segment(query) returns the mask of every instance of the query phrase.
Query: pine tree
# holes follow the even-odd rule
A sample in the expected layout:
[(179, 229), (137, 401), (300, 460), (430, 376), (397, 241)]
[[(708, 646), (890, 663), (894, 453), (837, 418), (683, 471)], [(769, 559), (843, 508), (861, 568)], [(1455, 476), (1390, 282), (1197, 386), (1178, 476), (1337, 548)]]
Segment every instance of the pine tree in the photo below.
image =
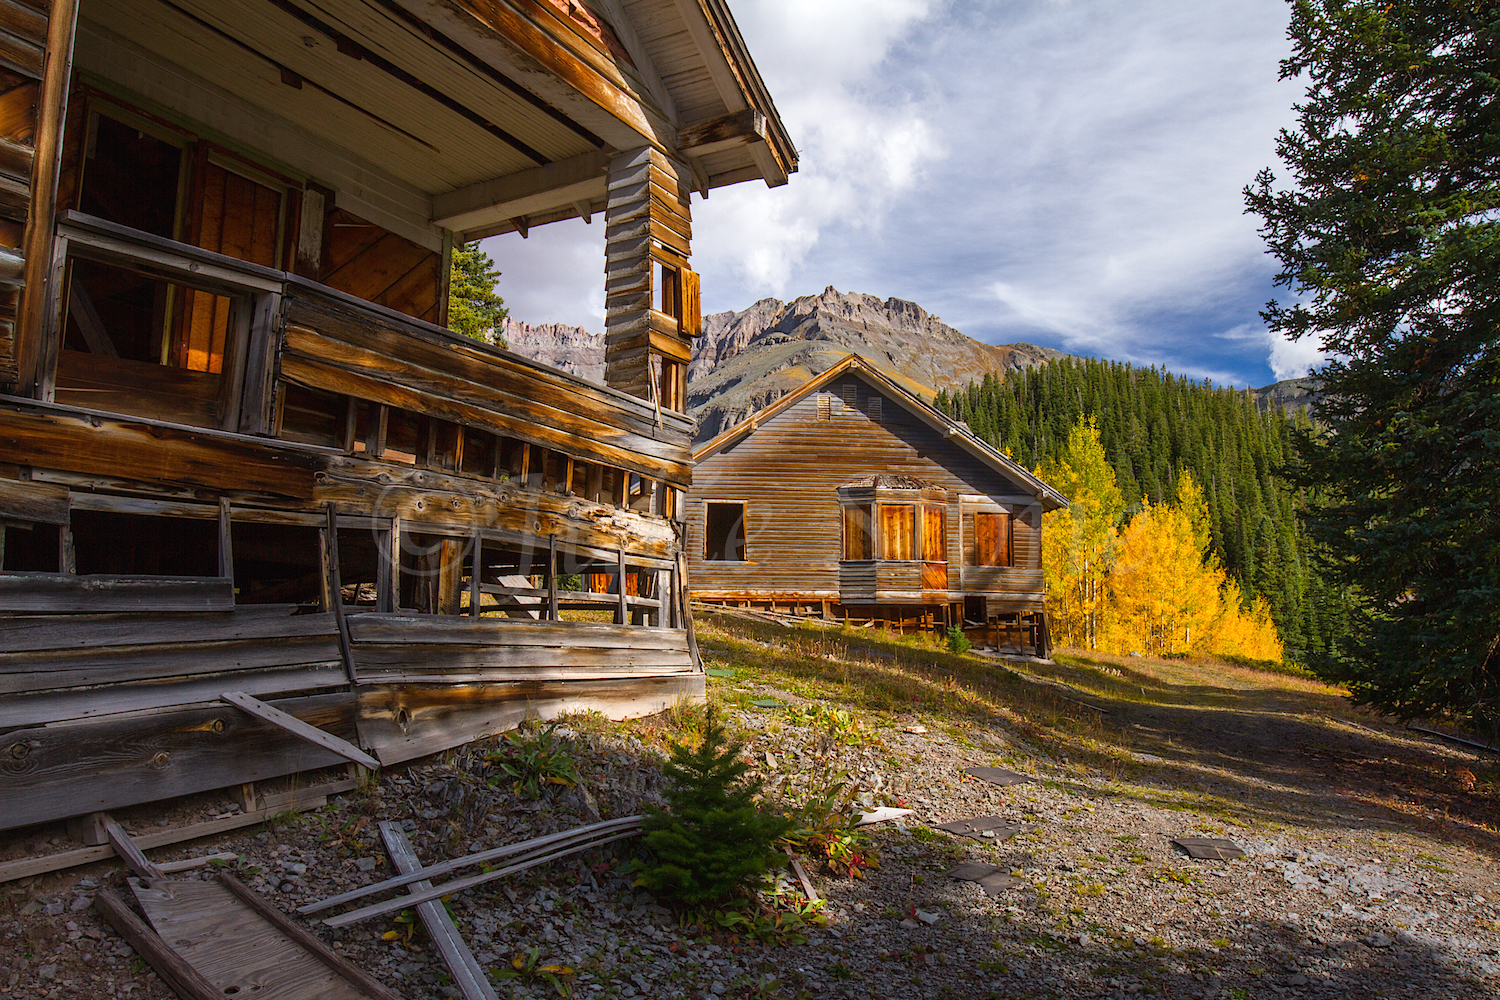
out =
[(750, 887), (759, 876), (785, 858), (775, 847), (777, 841), (791, 831), (794, 822), (756, 801), (762, 782), (746, 778), (750, 766), (740, 759), (744, 744), (725, 745), (726, 733), (715, 712), (709, 712), (702, 742), (694, 751), (679, 743), (664, 770), (669, 782), (665, 795), (670, 809), (649, 808), (644, 826), (643, 844), (654, 856), (643, 864), (637, 884), (673, 901), (690, 906), (720, 903)]
[(1320, 428), (1299, 435), (1302, 481), (1309, 491), (1308, 530), (1324, 548), (1333, 577), (1358, 599), (1350, 636), (1327, 659), (1358, 700), (1404, 718), (1448, 711), (1500, 727), (1500, 413), (1500, 4), (1454, 0), (1298, 0), (1289, 30), (1294, 53), (1280, 65), (1283, 79), (1306, 75), (1308, 87), (1296, 128), (1281, 132), (1277, 151), (1291, 173), (1285, 188), (1266, 170), (1245, 193), (1249, 209), (1263, 218), (1262, 233), (1282, 266), (1276, 282), (1296, 295), (1291, 304), (1270, 303), (1264, 315), (1273, 330), (1292, 339), (1315, 337), (1334, 359), (1321, 368)]
[(476, 243), (466, 246), (455, 246), (452, 251), (449, 291), (448, 318), (449, 328), (471, 338), (507, 346), (495, 328), (509, 315), (502, 298), (495, 292), (495, 283), (502, 273), (494, 268), (494, 262)]

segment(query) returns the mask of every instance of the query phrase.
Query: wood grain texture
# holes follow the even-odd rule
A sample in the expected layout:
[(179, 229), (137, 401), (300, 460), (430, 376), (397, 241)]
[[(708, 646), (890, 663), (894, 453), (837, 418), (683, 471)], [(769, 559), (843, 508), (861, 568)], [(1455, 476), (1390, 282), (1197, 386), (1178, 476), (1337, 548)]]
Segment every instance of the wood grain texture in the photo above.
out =
[(378, 770), (380, 763), (350, 743), (323, 731), (242, 692), (227, 692), (221, 695), (221, 700), (263, 720), (269, 722), (306, 741), (372, 770)]
[(324, 221), (322, 252), (318, 281), (330, 287), (430, 322), (436, 321), (441, 255), (384, 230), (344, 210), (334, 208), (330, 209)]
[(75, 613), (130, 611), (162, 612), (179, 611), (223, 611), (231, 609), (234, 603), (232, 581), (210, 578), (122, 576), (80, 576), (46, 573), (0, 573), (0, 610), (23, 612)]
[(387, 765), (432, 753), (510, 729), (526, 718), (551, 719), (565, 712), (597, 710), (614, 719), (635, 718), (666, 710), (680, 698), (702, 702), (705, 680), (699, 671), (660, 677), (564, 681), (502, 683), (453, 687), (422, 685), (363, 685), (358, 689), (361, 742)]
[(182, 1000), (221, 1000), (224, 994), (164, 941), (155, 930), (138, 916), (111, 890), (101, 889), (95, 893), (95, 906), (116, 931), (134, 948)]
[(10, 519), (53, 524), (63, 524), (68, 522), (68, 494), (65, 488), (48, 484), (0, 478), (0, 516)]
[(143, 879), (160, 879), (165, 875), (157, 866), (148, 860), (119, 823), (112, 818), (107, 817), (102, 821), (112, 849), (130, 872)]
[[(192, 707), (149, 715), (15, 729), (0, 735), (0, 830), (93, 811), (100, 811), (345, 763), (344, 758), (309, 743), (273, 725), (226, 706), (204, 708)], [(348, 693), (275, 700), (275, 705), (308, 723), (350, 740), (355, 736), (354, 703)]]

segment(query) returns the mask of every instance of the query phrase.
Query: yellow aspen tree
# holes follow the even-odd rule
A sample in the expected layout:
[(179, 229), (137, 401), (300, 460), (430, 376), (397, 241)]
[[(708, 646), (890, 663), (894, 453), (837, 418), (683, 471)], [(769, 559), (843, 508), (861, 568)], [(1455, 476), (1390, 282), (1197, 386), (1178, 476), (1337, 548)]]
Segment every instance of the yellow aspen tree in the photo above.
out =
[(1091, 416), (1078, 422), (1070, 431), (1067, 445), (1057, 460), (1044, 461), (1037, 474), (1069, 498), (1069, 507), (1043, 515), (1043, 568), (1048, 594), (1049, 616), (1057, 642), (1081, 648), (1097, 648), (1104, 615), (1104, 583), (1108, 575), (1116, 538), (1115, 528), (1124, 506), (1113, 469), (1107, 461), (1095, 419)]
[(1143, 507), (1121, 534), (1107, 588), (1111, 625), (1102, 648), (1119, 653), (1138, 651), (1152, 656), (1188, 652), (1208, 638), (1214, 625), (1221, 617), (1220, 588), (1225, 579), (1222, 571), (1208, 559), (1200, 545), (1194, 515), (1179, 504), (1153, 506), (1144, 498)]

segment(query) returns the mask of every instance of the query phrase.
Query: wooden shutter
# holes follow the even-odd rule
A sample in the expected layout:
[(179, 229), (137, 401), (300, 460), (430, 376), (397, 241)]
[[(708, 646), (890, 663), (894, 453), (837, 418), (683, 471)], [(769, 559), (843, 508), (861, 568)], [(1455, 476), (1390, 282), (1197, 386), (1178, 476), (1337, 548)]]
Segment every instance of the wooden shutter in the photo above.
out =
[(870, 534), (870, 515), (868, 506), (846, 506), (843, 510), (844, 536), (844, 560), (849, 561), (869, 560), (873, 557)]
[(975, 557), (974, 561), (977, 566), (998, 566), (999, 538), (999, 515), (992, 513), (975, 513), (974, 518), (975, 540)]
[(684, 336), (699, 336), (702, 332), (702, 323), (700, 289), (700, 275), (683, 267), (680, 272), (682, 303), (681, 304), (680, 329)]
[(946, 510), (943, 506), (929, 505), (923, 507), (923, 558), (930, 562), (947, 562), (946, 535)]
[(994, 565), (1007, 566), (1013, 566), (1013, 526), (1011, 514), (1006, 513), (996, 515), (998, 522), (998, 562)]
[(915, 509), (912, 505), (900, 504), (898, 505), (881, 505), (880, 510), (882, 549), (880, 558), (891, 560), (914, 560)]
[[(207, 161), (202, 163), (202, 196), (198, 207), (197, 246), (268, 267), (277, 267), (284, 193)], [(220, 374), (227, 337), (231, 303), (228, 298), (201, 291), (191, 294), (176, 362), (179, 368)]]

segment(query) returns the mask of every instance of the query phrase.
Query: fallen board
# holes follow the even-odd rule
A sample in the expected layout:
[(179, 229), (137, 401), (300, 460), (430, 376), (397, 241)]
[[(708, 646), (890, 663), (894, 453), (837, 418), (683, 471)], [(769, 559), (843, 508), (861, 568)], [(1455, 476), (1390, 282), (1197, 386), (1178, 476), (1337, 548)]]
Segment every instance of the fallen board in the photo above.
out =
[(355, 970), (366, 982), (351, 981), (349, 969), (338, 969), (336, 963), (348, 963), (330, 953), (320, 954), (246, 902), (223, 881), (158, 881), (148, 887), (132, 882), (132, 887), (153, 928), (175, 953), (213, 986), (219, 995), (254, 997), (258, 1000), (400, 1000), (394, 993)]
[(1203, 860), (1229, 860), (1245, 857), (1244, 850), (1228, 839), (1194, 837), (1173, 838), (1172, 843), (1183, 849), (1191, 858)]
[(980, 839), (1006, 840), (1027, 829), (1025, 825), (1013, 825), (999, 817), (991, 816), (984, 816), (959, 820), (937, 825), (937, 829), (957, 835)]
[(960, 880), (976, 882), (991, 897), (997, 896), (1006, 889), (1024, 884), (1022, 880), (1012, 877), (996, 866), (975, 862), (970, 862), (960, 865), (944, 874), (949, 877)]
[(965, 768), (964, 773), (975, 778), (1003, 786), (1008, 786), (1023, 783), (1031, 782), (1035, 779), (1003, 768), (993, 767), (976, 767)]
[[(441, 901), (434, 900), (418, 904), (417, 912), (449, 970), (455, 983), (466, 1000), (498, 1000), (488, 981), (485, 971), (476, 961)], [(395, 867), (402, 875), (412, 874), (422, 867), (399, 823), (387, 821), (379, 824), (380, 834)], [(432, 884), (428, 879), (412, 883), (417, 890), (430, 888)]]

